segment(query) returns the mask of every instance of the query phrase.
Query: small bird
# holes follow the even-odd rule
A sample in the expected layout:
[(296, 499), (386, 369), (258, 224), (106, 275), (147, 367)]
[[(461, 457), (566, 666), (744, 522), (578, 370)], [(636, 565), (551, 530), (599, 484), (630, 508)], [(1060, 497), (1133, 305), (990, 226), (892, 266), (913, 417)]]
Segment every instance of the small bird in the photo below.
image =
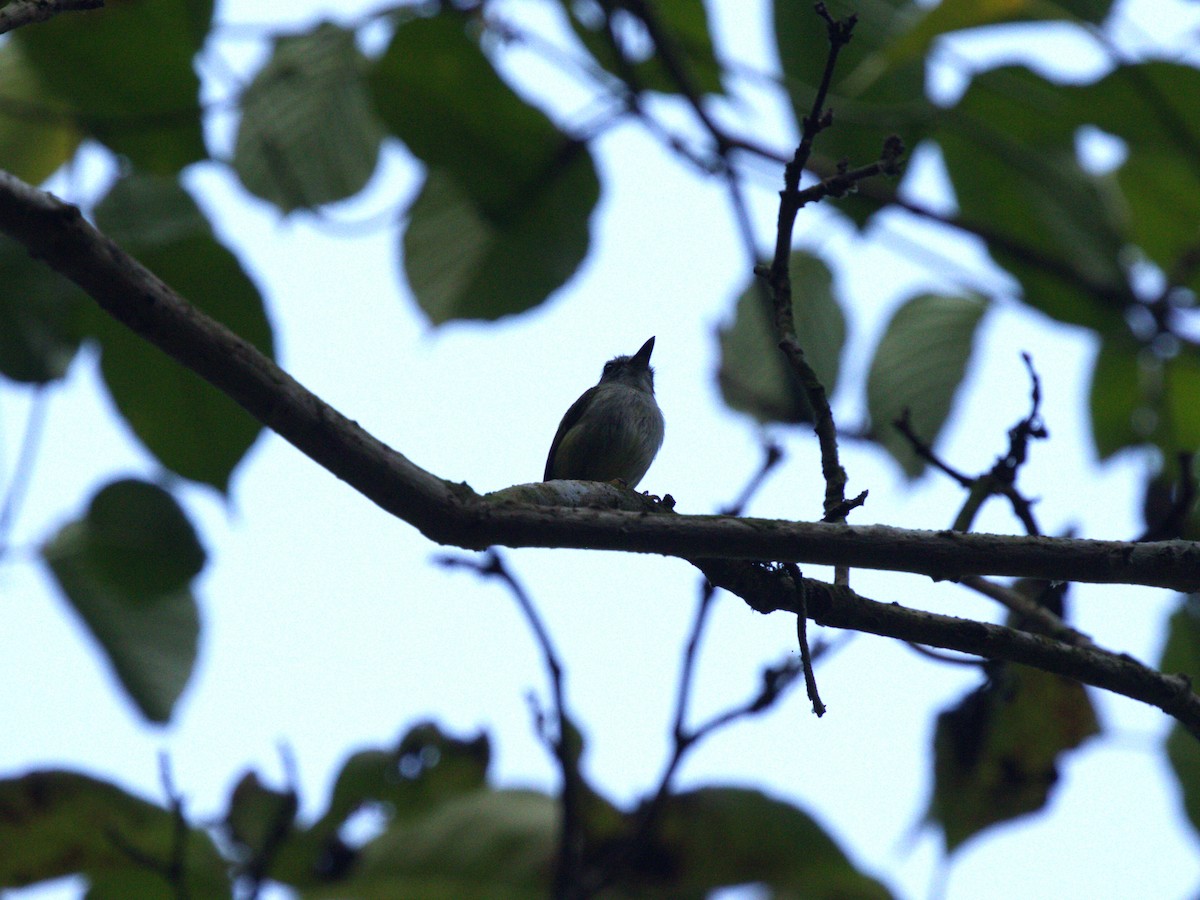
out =
[(633, 489), (645, 475), (662, 444), (665, 430), (664, 420), (654, 396), (653, 370), (648, 363), (656, 340), (652, 337), (632, 356), (618, 356), (605, 363), (599, 383), (582, 394), (565, 413), (551, 445), (545, 468), (544, 480), (570, 479), (598, 481), (622, 480)]

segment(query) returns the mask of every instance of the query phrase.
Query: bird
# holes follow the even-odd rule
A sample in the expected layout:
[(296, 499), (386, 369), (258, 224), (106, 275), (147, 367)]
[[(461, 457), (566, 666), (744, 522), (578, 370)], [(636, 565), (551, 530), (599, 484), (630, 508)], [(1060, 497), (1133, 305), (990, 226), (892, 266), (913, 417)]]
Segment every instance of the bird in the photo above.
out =
[(656, 340), (652, 335), (633, 356), (617, 356), (605, 364), (598, 384), (585, 391), (570, 407), (562, 418), (550, 448), (545, 468), (543, 481), (567, 479), (598, 481), (622, 481), (630, 488), (636, 487), (648, 470), (663, 442), (665, 427), (664, 418), (654, 396), (653, 370), (648, 363)]

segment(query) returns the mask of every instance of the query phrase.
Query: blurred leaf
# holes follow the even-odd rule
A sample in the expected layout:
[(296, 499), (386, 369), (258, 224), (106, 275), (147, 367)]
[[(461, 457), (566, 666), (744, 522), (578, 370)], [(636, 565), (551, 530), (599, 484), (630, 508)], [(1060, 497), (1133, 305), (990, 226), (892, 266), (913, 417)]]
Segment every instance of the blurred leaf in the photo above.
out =
[(20, 44), (10, 40), (0, 47), (0, 167), (27, 182), (39, 185), (72, 156), (82, 136), (67, 112), (45, 90), (23, 54)]
[[(1180, 602), (1168, 621), (1166, 641), (1158, 668), (1166, 674), (1181, 674), (1191, 678), (1193, 685), (1200, 684), (1200, 595), (1193, 594), (1180, 597)], [(1200, 742), (1176, 722), (1169, 733), (1166, 743), (1167, 755), (1178, 784), (1182, 806), (1195, 831), (1200, 832)]]
[(1148, 348), (1142, 348), (1129, 338), (1109, 337), (1102, 344), (1094, 366), (1090, 396), (1090, 408), (1094, 440), (1101, 460), (1124, 448), (1153, 444), (1168, 458), (1180, 451), (1200, 450), (1200, 409), (1194, 401), (1200, 394), (1200, 353), (1186, 344), (1174, 355), (1161, 360)]
[(295, 820), (297, 809), (297, 795), (290, 791), (276, 791), (263, 784), (255, 772), (246, 772), (235, 787), (231, 795), (224, 822), (226, 833), (231, 841), (242, 849), (248, 858), (252, 859), (261, 855), (275, 842), (285, 839)]
[(1128, 227), (1115, 182), (1083, 171), (1076, 157), (1075, 132), (1089, 120), (1087, 100), (1025, 69), (1010, 66), (978, 74), (955, 108), (940, 117), (936, 136), (959, 203), (962, 220), (981, 229), (993, 257), (1020, 281), (1025, 301), (1058, 321), (1086, 326), (1104, 333), (1125, 333), (1124, 309), (1133, 300), (1122, 262)]
[(928, 817), (942, 828), (948, 853), (958, 848), (964, 841), (990, 826), (1042, 809), (1057, 781), (1059, 757), (1101, 730), (1093, 707), (1082, 684), (1069, 679), (1021, 665), (996, 666), (987, 683), (938, 716), (934, 742), (934, 786)]
[(189, 522), (169, 494), (152, 485), (125, 480), (112, 483), (95, 495), (85, 518), (68, 523), (42, 548), (42, 554), (62, 593), (94, 637), (130, 698), (151, 722), (167, 722), (194, 668), (200, 628), (198, 608), (188, 585), (203, 565), (204, 553)]
[(114, 0), (101, 9), (63, 15), (13, 34), (44, 88), (73, 109), (79, 127), (144, 170), (167, 174), (206, 157), (200, 118), (199, 81), (191, 62), (204, 43), (212, 15), (212, 0)]
[[(263, 428), (233, 400), (100, 311), (90, 311), (89, 328), (102, 345), (101, 370), (115, 404), (136, 435), (164, 466), (183, 476), (227, 491), (232, 472), (252, 445)], [(273, 354), (273, 337), (261, 296), (235, 256), (215, 239), (211, 226), (189, 195), (172, 179), (136, 175), (118, 181), (95, 210), (98, 227), (198, 308), (224, 324), (269, 356)]]
[(669, 883), (656, 885), (652, 896), (705, 896), (716, 888), (752, 883), (771, 888), (770, 896), (804, 898), (883, 898), (892, 896), (883, 884), (857, 869), (826, 831), (803, 810), (754, 790), (728, 787), (710, 787), (674, 795), (665, 806), (660, 832), (665, 871), (671, 874)]
[(1185, 491), (1182, 478), (1183, 473), (1177, 459), (1164, 461), (1163, 467), (1152, 476), (1147, 476), (1143, 485), (1142, 514), (1145, 532), (1150, 540), (1162, 540), (1177, 539), (1192, 541), (1200, 540), (1200, 505), (1197, 501), (1194, 470), (1191, 476), (1193, 480), (1190, 497)]
[(542, 187), (526, 196), (514, 196), (508, 214), (499, 219), (488, 216), (449, 174), (435, 168), (428, 171), (424, 186), (409, 210), (409, 224), (403, 239), (403, 254), (409, 283), (422, 310), (434, 325), (461, 318), (490, 320), (525, 311), (541, 303), (572, 276), (589, 250), (588, 220), (600, 194), (592, 159), (584, 144), (570, 144), (543, 176)]
[(305, 896), (345, 896), (447, 898), (527, 898), (540, 900), (548, 895), (558, 832), (558, 800), (538, 792), (518, 790), (478, 790), (444, 801), (417, 818), (395, 822), (386, 832), (364, 847), (349, 881), (326, 892), (308, 891)]
[(1138, 430), (1138, 421), (1151, 414), (1143, 400), (1143, 378), (1138, 360), (1139, 350), (1132, 340), (1110, 337), (1102, 341), (1093, 369), (1089, 400), (1093, 441), (1101, 460), (1107, 459), (1121, 449), (1143, 443), (1150, 435)]
[[(821, 132), (813, 159), (823, 159), (830, 170), (842, 158), (858, 167), (879, 159), (886, 138), (896, 133), (908, 147), (915, 147), (925, 136), (933, 120), (944, 113), (928, 101), (925, 94), (925, 59), (915, 58), (893, 66), (886, 57), (894, 43), (908, 32), (924, 13), (924, 7), (908, 0), (871, 0), (865, 3), (848, 0), (835, 0), (825, 3), (831, 15), (839, 19), (858, 14), (851, 41), (841, 50), (825, 107), (834, 111), (834, 126)], [(810, 4), (791, 0), (776, 0), (773, 4), (775, 35), (786, 87), (798, 126), (810, 113), (829, 53), (827, 29)], [(862, 226), (880, 205), (853, 193), (836, 205)]]
[(408, 280), (423, 311), (435, 325), (457, 318), (494, 319), (533, 308), (571, 277), (588, 252), (588, 220), (599, 198), (599, 183), (587, 147), (561, 133), (541, 111), (523, 101), (501, 80), (465, 29), (468, 19), (448, 10), (440, 15), (403, 23), (369, 76), (376, 107), (385, 124), (428, 166), (426, 182), (409, 211), (410, 223), (404, 238), (404, 259)]
[(383, 131), (371, 107), (365, 84), (365, 60), (356, 45), (354, 32), (323, 22), (306, 34), (276, 38), (273, 55), (244, 93), (233, 166), (246, 188), (286, 212), (344, 199), (360, 191), (375, 171)]
[[(1131, 238), (1147, 256), (1166, 272), (1177, 271), (1181, 257), (1194, 250), (1200, 230), (1200, 172), (1195, 163), (1200, 143), (1200, 72), (1194, 66), (1158, 61), (1118, 66), (1109, 74), (1093, 84), (1062, 88), (1077, 97), (1076, 102), (1091, 124), (1124, 140), (1129, 155), (1116, 174), (1128, 211)], [(1193, 288), (1200, 287), (1200, 273), (1193, 270), (1190, 282)]]
[(487, 215), (502, 219), (515, 197), (532, 192), (542, 184), (540, 178), (569, 141), (540, 110), (521, 99), (499, 76), (466, 29), (471, 21), (459, 12), (445, 11), (438, 15), (405, 22), (398, 27), (390, 45), (373, 66), (368, 77), (376, 108), (384, 123), (426, 166), (447, 172)]
[(929, 445), (934, 445), (948, 417), (971, 355), (978, 326), (987, 307), (987, 302), (978, 297), (923, 294), (909, 299), (893, 315), (877, 348), (868, 374), (867, 401), (871, 425), (871, 438), (880, 444), (901, 466), (909, 478), (919, 476), (925, 465), (893, 424), (907, 408), (913, 430)]
[(186, 587), (203, 568), (207, 557), (193, 526), (171, 494), (156, 485), (132, 479), (124, 479), (109, 483), (95, 495), (90, 504), (86, 518), (88, 563), (97, 573), (118, 588), (133, 594), (157, 594)]
[(366, 751), (355, 754), (347, 761), (337, 779), (327, 815), (341, 822), (367, 799), (390, 803), (396, 816), (401, 819), (422, 814), (451, 798), (480, 789), (485, 785), (491, 750), (487, 735), (482, 732), (469, 740), (450, 737), (433, 723), (425, 722), (411, 728), (393, 749), (386, 751)]
[(1200, 395), (1200, 357), (1195, 348), (1188, 347), (1165, 361), (1164, 396), (1164, 435), (1159, 447), (1168, 454), (1178, 450), (1191, 451), (1200, 450), (1200, 404), (1196, 403)]
[[(756, 277), (751, 279), (739, 297), (734, 322), (719, 331), (721, 358), (718, 379), (726, 405), (748, 413), (762, 422), (813, 422), (813, 415), (801, 383), (778, 348), (773, 322), (773, 310)], [(833, 289), (832, 275), (822, 259), (802, 251), (794, 251), (789, 261), (797, 335), (807, 358), (831, 397), (837, 385), (841, 355), (846, 335), (845, 317)]]
[[(129, 848), (166, 866), (172, 859), (177, 824), (172, 812), (130, 794), (113, 785), (85, 775), (67, 771), (41, 770), (0, 781), (0, 844), (0, 887), (20, 887), (80, 873), (93, 882), (89, 897), (175, 898), (183, 891), (194, 897), (229, 896), (229, 886), (224, 863), (204, 829), (187, 827), (185, 883), (171, 886), (161, 874), (137, 865), (129, 856)], [(112, 889), (117, 885), (130, 886), (136, 884), (139, 890), (121, 895)]]
[(947, 33), (998, 24), (1020, 22), (1065, 20), (1070, 21), (1081, 20), (1095, 24), (1101, 23), (1107, 16), (1113, 0), (1064, 0), (1057, 2), (1050, 0), (943, 0), (938, 4), (930, 8), (914, 27), (893, 44), (886, 55), (893, 64), (925, 57), (936, 38)]
[[(633, 9), (613, 8), (613, 31), (621, 45), (626, 65), (618, 58), (605, 31), (605, 12), (598, 2), (559, 1), (576, 35), (602, 68), (632, 88), (676, 94), (683, 92), (660, 55), (652, 52), (654, 48), (646, 25)], [(674, 2), (653, 4), (650, 8), (671, 43), (675, 55), (698, 95), (722, 93), (721, 68), (715, 56), (706, 8), (702, 0), (674, 0)]]
[(42, 383), (63, 378), (79, 346), (83, 297), (73, 285), (46, 265), (32, 258), (24, 247), (5, 237), (0, 239), (0, 373), (16, 381)]

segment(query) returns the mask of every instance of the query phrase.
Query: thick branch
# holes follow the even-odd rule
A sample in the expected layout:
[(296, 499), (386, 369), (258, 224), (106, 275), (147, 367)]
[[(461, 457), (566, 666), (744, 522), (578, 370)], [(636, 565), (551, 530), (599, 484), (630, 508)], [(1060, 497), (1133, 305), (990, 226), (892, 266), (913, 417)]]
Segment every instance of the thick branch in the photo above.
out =
[[(0, 171), (0, 228), (85, 290), (110, 314), (233, 398), (254, 417), (385, 510), (406, 521), (437, 543), (473, 549), (494, 545), (585, 548), (657, 553), (690, 559), (719, 558), (760, 559), (905, 571), (947, 580), (969, 575), (1019, 576), (1071, 581), (1140, 584), (1184, 590), (1200, 588), (1200, 545), (1183, 541), (1148, 543), (1003, 536), (708, 516), (660, 515), (591, 508), (571, 509), (480, 497), (466, 485), (447, 482), (412, 463), (312, 394), (245, 340), (191, 306), (145, 268), (90, 225), (75, 208)], [(562, 499), (563, 484), (541, 486), (543, 503)]]
[(894, 603), (881, 603), (858, 594), (849, 588), (805, 577), (798, 582), (790, 567), (720, 561), (697, 563), (712, 582), (745, 599), (759, 613), (782, 611), (799, 614), (803, 609), (817, 624), (862, 632), (972, 654), (985, 658), (1025, 664), (1144, 702), (1164, 710), (1200, 740), (1200, 695), (1194, 694), (1187, 676), (1160, 672), (1126, 655), (1114, 653), (1094, 646), (1068, 643), (1046, 635), (1005, 626), (917, 610)]
[(1177, 719), (1186, 729), (1200, 740), (1200, 697), (1193, 692), (1187, 676), (1163, 674), (1124, 655), (1066, 644), (1045, 636), (997, 625), (926, 612), (870, 600), (838, 586), (806, 582), (808, 607), (815, 622), (825, 625), (862, 631), (1028, 665), (1118, 693), (1155, 706)]
[(15, 0), (0, 9), (0, 35), (23, 26), (47, 20), (63, 12), (97, 9), (104, 5), (104, 0)]

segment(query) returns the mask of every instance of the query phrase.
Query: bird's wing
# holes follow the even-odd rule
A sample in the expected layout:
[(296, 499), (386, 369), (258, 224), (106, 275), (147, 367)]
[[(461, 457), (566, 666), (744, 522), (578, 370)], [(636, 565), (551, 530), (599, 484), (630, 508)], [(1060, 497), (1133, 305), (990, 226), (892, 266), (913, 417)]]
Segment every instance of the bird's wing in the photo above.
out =
[(551, 445), (547, 458), (543, 481), (551, 480), (555, 458), (564, 438), (574, 425), (578, 423), (591, 400), (597, 387), (593, 387), (584, 392), (568, 409), (561, 421)]

